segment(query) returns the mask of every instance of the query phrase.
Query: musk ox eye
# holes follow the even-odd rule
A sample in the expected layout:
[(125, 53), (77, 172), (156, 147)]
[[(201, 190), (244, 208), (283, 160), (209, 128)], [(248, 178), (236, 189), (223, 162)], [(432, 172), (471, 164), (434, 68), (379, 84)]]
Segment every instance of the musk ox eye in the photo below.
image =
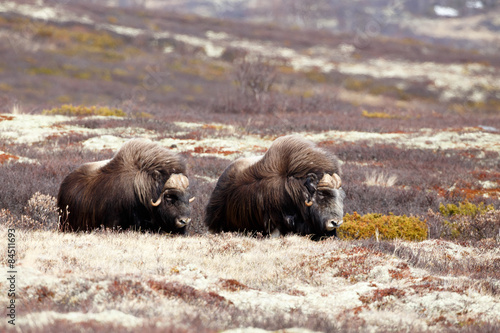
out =
[(333, 197), (334, 195), (333, 191), (322, 191), (318, 192), (318, 193), (320, 197), (329, 198)]
[(173, 203), (178, 200), (177, 196), (172, 194), (165, 194), (165, 200), (169, 203)]

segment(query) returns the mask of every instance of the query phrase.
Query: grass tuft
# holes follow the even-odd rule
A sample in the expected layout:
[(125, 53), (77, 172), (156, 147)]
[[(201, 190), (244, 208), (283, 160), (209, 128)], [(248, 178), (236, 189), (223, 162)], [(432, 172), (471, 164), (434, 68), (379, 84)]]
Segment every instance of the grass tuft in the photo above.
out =
[(71, 105), (73, 104), (64, 104), (59, 107), (53, 108), (49, 110), (43, 110), (42, 114), (49, 115), (57, 115), (80, 116), (106, 116), (125, 117), (126, 113), (120, 109), (114, 108), (95, 106), (87, 107), (82, 105), (76, 106)]

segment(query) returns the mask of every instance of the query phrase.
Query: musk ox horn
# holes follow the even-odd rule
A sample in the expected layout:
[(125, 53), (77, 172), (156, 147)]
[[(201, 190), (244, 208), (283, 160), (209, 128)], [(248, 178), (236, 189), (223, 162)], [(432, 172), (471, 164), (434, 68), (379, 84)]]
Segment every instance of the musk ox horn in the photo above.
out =
[[(155, 202), (151, 199), (151, 205), (155, 207), (159, 206), (162, 200), (162, 197), (165, 192), (170, 189), (174, 189), (185, 190), (189, 185), (189, 181), (187, 177), (185, 175), (181, 174), (172, 174), (166, 182), (164, 186), (163, 191), (159, 197)], [(191, 198), (189, 202), (192, 202)]]
[(159, 206), (162, 200), (162, 198), (163, 194), (162, 193), (156, 202), (153, 202), (152, 198), (151, 201), (151, 205), (155, 207)]
[(306, 200), (305, 199), (305, 204), (307, 207), (311, 207), (313, 205), (313, 201), (311, 199), (310, 201)]
[(196, 198), (197, 197), (193, 197), (189, 199), (189, 203), (192, 203)]
[(341, 178), (335, 173), (334, 172), (333, 177), (336, 182), (336, 188), (340, 188), (342, 184)]
[(318, 188), (319, 190), (324, 189), (336, 189), (340, 188), (341, 184), (341, 178), (335, 173), (333, 174), (333, 178), (330, 174), (325, 173), (321, 180), (320, 180), (318, 184)]
[(172, 174), (166, 182), (164, 186), (164, 190), (173, 189), (186, 190), (189, 185), (189, 181), (187, 177), (185, 175), (181, 174)]

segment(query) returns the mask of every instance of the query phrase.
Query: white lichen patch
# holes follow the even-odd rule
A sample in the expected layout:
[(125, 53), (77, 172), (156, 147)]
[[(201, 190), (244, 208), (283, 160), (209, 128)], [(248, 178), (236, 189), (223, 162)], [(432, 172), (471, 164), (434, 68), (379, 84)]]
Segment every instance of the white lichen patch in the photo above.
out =
[[(431, 80), (436, 88), (443, 90), (442, 98), (445, 100), (462, 97), (476, 91), (476, 89), (484, 90), (483, 87), (488, 87), (488, 90), (496, 91), (500, 90), (500, 81), (498, 78), (498, 72), (493, 68), (486, 65), (478, 64), (441, 64), (430, 62), (417, 63), (404, 61), (387, 60), (381, 59), (373, 59), (366, 62), (345, 62), (338, 64), (337, 69), (339, 72), (350, 75), (366, 75), (378, 78), (395, 78), (420, 81), (425, 80)], [(470, 101), (479, 101), (480, 96), (471, 94)]]
[(14, 2), (2, 2), (0, 5), (0, 12), (4, 12), (15, 13), (21, 15), (30, 17), (34, 19), (46, 21), (65, 22), (76, 22), (80, 23), (89, 24), (93, 22), (87, 16), (79, 16), (69, 11), (64, 10), (61, 6), (55, 6), (53, 7), (45, 5), (21, 4)]
[(480, 181), (482, 180), (478, 181), (478, 182), (483, 189), (498, 189), (500, 188), (500, 184), (498, 182), (492, 181)]
[(219, 46), (207, 39), (186, 35), (178, 34), (173, 36), (176, 40), (192, 46), (199, 47), (203, 48), (207, 56), (210, 57), (217, 58), (221, 56), (225, 50), (225, 47)]
[(121, 327), (133, 328), (143, 324), (143, 319), (113, 309), (111, 310), (107, 310), (97, 313), (90, 312), (86, 313), (82, 312), (75, 312), (61, 313), (53, 311), (44, 311), (31, 313), (25, 316), (21, 316), (18, 320), (18, 325), (25, 327), (32, 323), (36, 323), (41, 327), (53, 325), (57, 321), (67, 321), (75, 325), (79, 325), (91, 322), (98, 322), (98, 323), (115, 325)]
[(26, 157), (11, 154), (0, 150), (0, 164), (5, 163), (37, 163), (37, 161), (33, 159)]
[(96, 27), (99, 29), (107, 30), (120, 35), (131, 37), (136, 37), (145, 32), (144, 31), (144, 30), (136, 28), (111, 24), (98, 24)]
[[(189, 152), (198, 156), (213, 156), (232, 160), (238, 157), (262, 155), (270, 146), (274, 138), (261, 136), (238, 131), (234, 126), (214, 123), (207, 124), (190, 122), (174, 122), (175, 125), (186, 130), (172, 133), (165, 138), (165, 133), (144, 129), (140, 127), (120, 127), (91, 129), (81, 125), (68, 125), (68, 121), (75, 119), (67, 116), (12, 114), (7, 114), (0, 122), (0, 138), (8, 143), (29, 144), (50, 142), (51, 138), (61, 138), (67, 136), (81, 135), (83, 139), (80, 143), (84, 149), (92, 151), (109, 150), (118, 150), (126, 140), (137, 137), (147, 138), (157, 142), (166, 147), (175, 149), (180, 152)], [(296, 133), (314, 142), (330, 141), (337, 142), (353, 142), (366, 141), (370, 144), (388, 144), (409, 149), (427, 149), (431, 150), (462, 149), (478, 149), (482, 151), (500, 152), (500, 133), (485, 130), (481, 128), (462, 128), (441, 130), (427, 129), (406, 133), (380, 133), (353, 131), (327, 131), (318, 133), (302, 132)], [(200, 139), (190, 138), (190, 133), (196, 133)], [(204, 131), (216, 131), (216, 134), (204, 135)], [(88, 117), (84, 119), (101, 119), (104, 117)], [(56, 145), (50, 149), (59, 149)]]
[(93, 151), (98, 151), (106, 149), (110, 149), (115, 151), (119, 149), (127, 140), (127, 139), (119, 137), (112, 135), (100, 135), (102, 136), (97, 136), (89, 139), (82, 142), (82, 145), (85, 149)]
[(304, 133), (303, 135), (314, 141), (328, 141), (330, 140), (342, 142), (370, 141), (370, 143), (393, 144), (402, 148), (439, 150), (440, 149), (476, 149), (500, 152), (500, 134), (488, 132), (482, 130), (478, 128), (466, 128), (458, 130), (454, 129), (443, 130), (425, 129), (425, 128), (416, 132), (408, 133), (375, 133), (352, 131), (331, 131), (314, 134), (310, 134)]
[(59, 135), (63, 131), (76, 130), (76, 128), (71, 126), (53, 126), (55, 125), (69, 120), (69, 117), (57, 115), (53, 116), (25, 115), (11, 115), (7, 115), (12, 119), (0, 121), (0, 137), (10, 143), (23, 143), (30, 144), (42, 141), (53, 135)]

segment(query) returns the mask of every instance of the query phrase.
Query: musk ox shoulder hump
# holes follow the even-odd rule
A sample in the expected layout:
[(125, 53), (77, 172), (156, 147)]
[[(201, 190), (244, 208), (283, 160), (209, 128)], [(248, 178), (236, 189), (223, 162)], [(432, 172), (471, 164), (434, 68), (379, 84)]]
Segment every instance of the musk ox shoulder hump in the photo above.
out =
[(248, 168), (258, 162), (262, 159), (262, 156), (253, 156), (251, 157), (245, 157), (237, 159), (232, 165), (232, 167), (236, 172), (240, 172)]
[(138, 171), (153, 172), (156, 170), (164, 170), (169, 172), (167, 173), (186, 173), (186, 166), (176, 153), (169, 150), (147, 139), (133, 139), (126, 142), (120, 149), (110, 162), (120, 163), (120, 166), (127, 168), (133, 168), (129, 171)]
[(106, 159), (108, 160), (105, 160), (93, 162), (86, 163), (82, 165), (82, 168), (85, 168), (87, 172), (95, 172), (103, 167), (107, 164), (109, 163), (110, 159)]
[(322, 173), (326, 172), (330, 174), (336, 173), (340, 175), (340, 162), (334, 155), (318, 147), (312, 142), (297, 135), (289, 135), (278, 138), (274, 141), (264, 156), (261, 163), (284, 177), (290, 176), (299, 177), (304, 177), (309, 173)]

